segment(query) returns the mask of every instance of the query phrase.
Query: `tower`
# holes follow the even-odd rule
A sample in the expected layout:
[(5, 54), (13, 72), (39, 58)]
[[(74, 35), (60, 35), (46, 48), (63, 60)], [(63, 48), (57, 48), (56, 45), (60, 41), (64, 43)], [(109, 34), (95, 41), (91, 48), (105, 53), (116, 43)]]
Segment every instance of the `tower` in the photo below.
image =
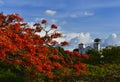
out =
[(85, 45), (82, 43), (81, 42), (78, 46), (79, 53), (81, 54), (85, 54)]
[(95, 50), (99, 51), (100, 49), (100, 45), (101, 39), (97, 38), (94, 40), (94, 42), (93, 46)]
[(93, 45), (95, 50), (99, 51), (100, 49), (100, 43), (94, 42), (94, 44)]

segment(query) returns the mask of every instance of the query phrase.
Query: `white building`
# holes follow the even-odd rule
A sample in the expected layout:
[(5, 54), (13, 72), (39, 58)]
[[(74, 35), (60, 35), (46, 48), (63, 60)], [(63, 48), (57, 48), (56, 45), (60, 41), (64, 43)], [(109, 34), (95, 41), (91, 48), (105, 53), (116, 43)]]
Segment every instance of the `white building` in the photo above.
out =
[(96, 42), (94, 42), (93, 47), (95, 50), (99, 51), (100, 49), (100, 43)]
[(85, 44), (81, 43), (78, 45), (78, 50), (80, 54), (86, 54), (87, 51), (88, 53), (88, 51), (93, 49), (99, 51), (100, 49), (100, 43), (99, 42), (95, 42), (94, 41), (93, 46), (94, 47), (90, 46), (85, 47)]
[(85, 49), (85, 45), (82, 43), (80, 43), (78, 47), (78, 50), (80, 54), (85, 54), (86, 53)]

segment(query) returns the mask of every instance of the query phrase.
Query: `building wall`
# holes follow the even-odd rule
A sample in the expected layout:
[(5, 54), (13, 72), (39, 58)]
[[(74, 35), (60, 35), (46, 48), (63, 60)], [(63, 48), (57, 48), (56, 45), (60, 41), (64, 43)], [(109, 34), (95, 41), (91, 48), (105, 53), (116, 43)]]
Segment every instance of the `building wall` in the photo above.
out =
[(98, 43), (94, 43), (93, 45), (95, 50), (100, 50), (100, 44)]
[(78, 49), (80, 54), (85, 54), (85, 46), (82, 42), (80, 45), (79, 43), (79, 48)]
[(95, 43), (93, 44), (93, 48), (89, 46), (85, 47), (85, 45), (81, 43), (81, 44), (78, 45), (78, 49), (80, 54), (86, 54), (87, 51), (93, 49), (98, 50), (99, 52), (100, 48), (100, 44), (99, 43)]

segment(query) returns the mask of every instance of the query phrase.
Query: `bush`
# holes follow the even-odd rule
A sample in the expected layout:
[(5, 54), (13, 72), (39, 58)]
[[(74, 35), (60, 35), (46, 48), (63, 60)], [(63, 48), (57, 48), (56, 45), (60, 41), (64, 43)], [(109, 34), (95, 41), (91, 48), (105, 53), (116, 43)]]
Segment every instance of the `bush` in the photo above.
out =
[(116, 47), (118, 46), (114, 47), (108, 48), (103, 49), (102, 53), (104, 56), (104, 57), (103, 59), (104, 63), (113, 64), (120, 64), (120, 47)]
[(83, 72), (83, 74), (80, 78), (79, 76), (78, 82), (82, 80), (84, 82), (119, 82), (120, 78), (120, 73), (119, 68), (120, 70), (120, 65), (118, 64), (111, 64), (97, 65), (91, 65), (87, 64), (86, 67), (87, 65), (88, 72)]
[[(81, 75), (81, 70), (86, 70), (86, 67), (83, 62), (82, 64), (80, 61), (81, 57), (82, 58), (80, 54), (75, 52), (65, 51), (64, 49), (60, 48), (60, 50), (57, 48), (56, 47), (57, 45), (64, 46), (68, 44), (66, 41), (59, 43), (58, 42), (53, 39), (55, 39), (62, 36), (62, 34), (56, 31), (57, 27), (55, 24), (52, 24), (48, 31), (47, 28), (47, 22), (44, 18), (39, 25), (39, 23), (34, 24), (32, 29), (25, 23), (23, 22), (23, 18), (22, 18), (17, 14), (3, 15), (1, 12), (0, 17), (0, 60), (3, 65), (5, 64), (5, 66), (3, 69), (7, 70), (6, 71), (5, 74), (0, 70), (3, 74), (1, 77), (3, 80), (7, 72), (9, 76), (7, 77), (19, 78), (23, 78), (23, 74), (27, 78), (22, 80), (24, 80), (28, 82), (36, 82), (36, 81), (40, 82), (43, 80), (58, 79), (63, 78), (67, 76), (74, 75)], [(45, 33), (45, 35), (41, 37), (42, 36), (37, 35), (37, 33), (41, 32), (41, 31)], [(1, 69), (2, 67), (0, 65), (0, 67)], [(8, 67), (9, 65), (10, 67), (10, 68)], [(15, 69), (15, 73), (14, 71)]]
[(96, 65), (97, 65), (101, 64), (101, 60), (103, 60), (99, 57), (101, 56), (99, 52), (95, 50), (90, 50), (86, 53), (89, 54), (89, 59), (85, 60), (86, 59), (82, 59), (81, 61), (87, 64)]
[(6, 63), (0, 62), (0, 81), (3, 82), (22, 82), (20, 81), (24, 82), (27, 81), (27, 76), (24, 74), (27, 74), (23, 72), (25, 71), (23, 70), (18, 69), (16, 65), (14, 64), (15, 65), (10, 65)]

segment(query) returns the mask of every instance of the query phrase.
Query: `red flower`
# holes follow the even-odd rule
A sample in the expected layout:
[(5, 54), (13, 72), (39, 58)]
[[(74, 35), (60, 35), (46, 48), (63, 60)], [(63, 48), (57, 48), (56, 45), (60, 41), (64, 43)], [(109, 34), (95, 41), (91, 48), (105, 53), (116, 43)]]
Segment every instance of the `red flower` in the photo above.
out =
[(53, 66), (58, 69), (61, 69), (62, 67), (62, 65), (56, 62), (53, 62)]
[(89, 59), (89, 56), (86, 54), (85, 54), (81, 56), (84, 57), (82, 58)]
[(23, 26), (27, 25), (27, 23), (22, 23), (21, 26)]
[(81, 63), (78, 65), (80, 66), (82, 70), (86, 71), (87, 68), (86, 68), (85, 64)]
[(50, 71), (51, 71), (51, 65), (45, 64), (43, 66), (43, 70)]
[(47, 22), (44, 18), (41, 23), (44, 24), (48, 23)]
[(36, 23), (32, 26), (40, 26), (40, 24), (38, 23)]
[(45, 73), (46, 76), (51, 79), (51, 78), (55, 77), (54, 76), (53, 72), (49, 71)]
[(57, 29), (57, 26), (54, 24), (52, 24), (51, 27), (53, 29)]
[(81, 56), (79, 52), (75, 51), (72, 53), (75, 53), (73, 54), (79, 58), (81, 58)]
[(42, 72), (43, 71), (42, 66), (37, 65), (36, 68), (40, 71), (38, 72)]
[(41, 26), (36, 26), (36, 32), (41, 32), (42, 29)]
[(79, 65), (75, 64), (74, 67), (74, 68), (77, 72), (81, 72), (80, 71)]
[(68, 42), (64, 41), (65, 42), (61, 42), (61, 45), (64, 46), (68, 45)]
[(14, 61), (20, 65), (22, 64), (21, 60), (16, 60)]
[(55, 33), (51, 35), (51, 38), (57, 38), (62, 36), (62, 34), (60, 33)]
[(52, 55), (51, 58), (55, 59), (59, 59), (61, 58), (57, 55)]
[(10, 65), (13, 64), (13, 61), (8, 61), (8, 65), (9, 63)]
[(51, 41), (52, 46), (53, 45), (58, 44), (58, 42), (56, 41)]
[(6, 55), (4, 51), (0, 51), (0, 60), (3, 60), (4, 61), (6, 57)]

